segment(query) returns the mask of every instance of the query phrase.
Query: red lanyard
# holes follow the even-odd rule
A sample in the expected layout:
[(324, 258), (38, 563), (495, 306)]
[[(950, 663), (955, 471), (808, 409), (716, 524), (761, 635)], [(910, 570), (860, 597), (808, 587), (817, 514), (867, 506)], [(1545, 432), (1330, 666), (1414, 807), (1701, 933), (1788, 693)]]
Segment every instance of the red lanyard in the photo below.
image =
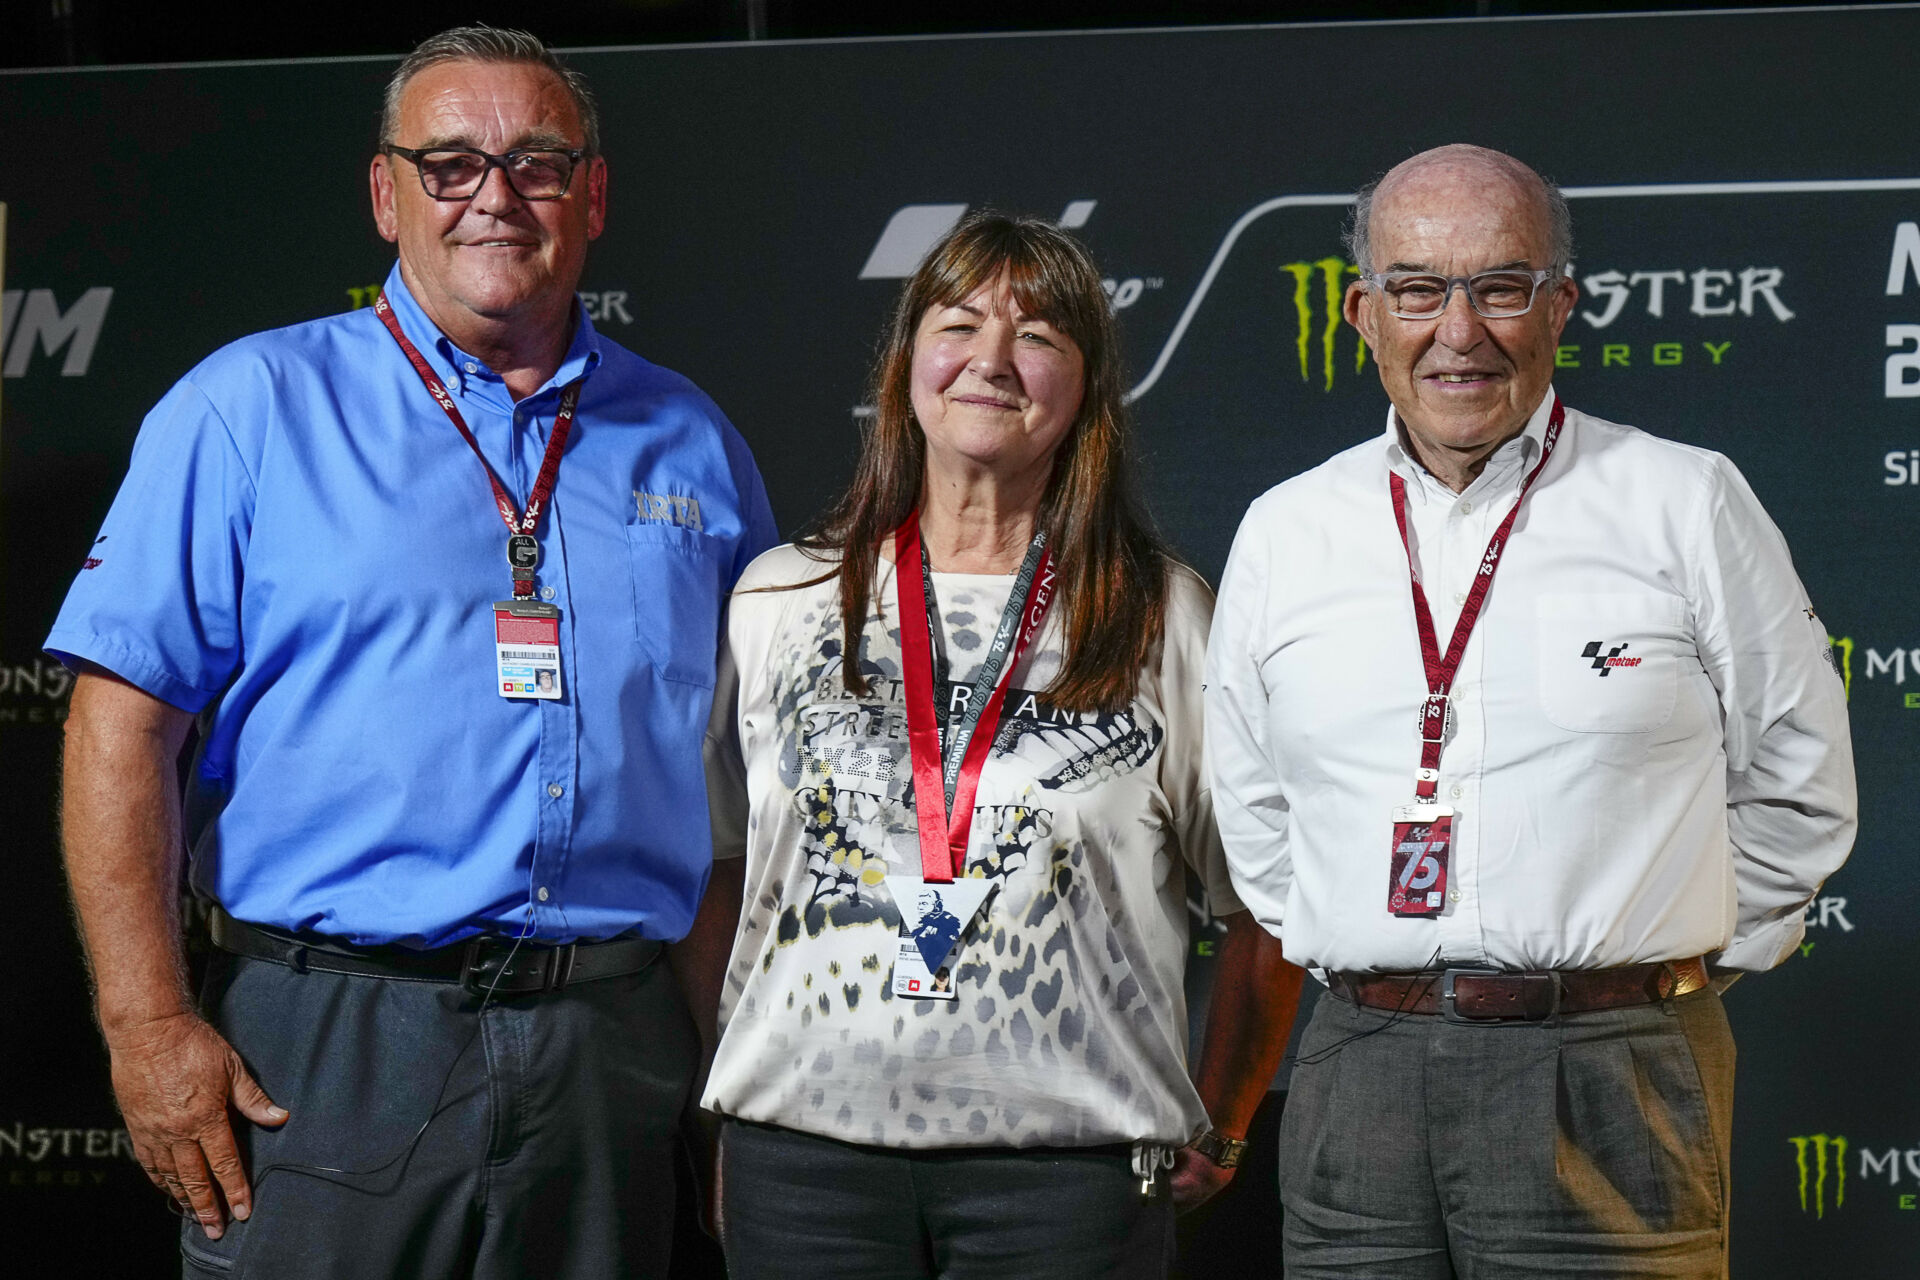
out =
[(453, 399), (420, 352), (404, 334), (384, 293), (374, 303), (374, 310), (404, 352), (424, 384), (481, 463), (488, 478), (498, 510), (509, 531), (508, 559), (513, 571), (513, 593), (516, 598), (531, 598), (534, 594), (533, 568), (538, 559), (537, 527), (556, 483), (559, 465), (572, 425), (582, 380), (576, 380), (564, 389), (544, 456), (524, 513), (520, 512), (488, 462)]
[[(928, 882), (949, 883), (963, 872), (978, 781), (991, 746), (1014, 668), (1043, 623), (1055, 590), (1053, 561), (1043, 536), (1037, 535), (1020, 570), (975, 691), (947, 750), (943, 754), (939, 720), (945, 719), (945, 708), (936, 708), (933, 681), (932, 632), (935, 622), (928, 608), (925, 559), (915, 510), (895, 533), (895, 585), (900, 627), (911, 758), (923, 877)], [(983, 696), (982, 685), (991, 680), (991, 693)]]
[(1437, 796), (1440, 757), (1450, 719), (1450, 689), (1524, 499), (1547, 464), (1564, 423), (1564, 408), (1557, 396), (1543, 438), (1540, 460), (1524, 479), (1513, 505), (1490, 539), (1454, 629), (1444, 658), (1439, 652), (1431, 612), (1414, 561), (1407, 530), (1405, 481), (1398, 473), (1388, 476), (1395, 517), (1409, 564), (1413, 604), (1429, 692), (1419, 720), (1422, 745), (1421, 765), (1416, 776), (1416, 797), (1429, 802)]

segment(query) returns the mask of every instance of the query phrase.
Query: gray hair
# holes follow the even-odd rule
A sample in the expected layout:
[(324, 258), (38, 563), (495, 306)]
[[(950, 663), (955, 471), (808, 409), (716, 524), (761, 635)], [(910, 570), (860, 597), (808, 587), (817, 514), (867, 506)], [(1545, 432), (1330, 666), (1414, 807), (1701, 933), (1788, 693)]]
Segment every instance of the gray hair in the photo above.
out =
[(536, 37), (522, 30), (495, 28), (484, 24), (448, 29), (423, 41), (396, 68), (385, 89), (379, 141), (383, 148), (393, 143), (404, 90), (413, 77), (431, 66), (450, 61), (465, 60), (492, 63), (519, 63), (545, 67), (558, 77), (572, 99), (584, 131), (584, 149), (589, 156), (600, 153), (599, 122), (596, 101), (584, 76), (566, 65)]
[[(1574, 249), (1570, 207), (1564, 194), (1557, 185), (1516, 159), (1497, 152), (1487, 152), (1488, 156), (1496, 156), (1515, 178), (1524, 176), (1537, 183), (1548, 217), (1550, 267), (1565, 271), (1572, 262)], [(1373, 270), (1370, 258), (1369, 227), (1375, 195), (1390, 171), (1376, 177), (1357, 191), (1343, 239), (1351, 260), (1364, 275)]]

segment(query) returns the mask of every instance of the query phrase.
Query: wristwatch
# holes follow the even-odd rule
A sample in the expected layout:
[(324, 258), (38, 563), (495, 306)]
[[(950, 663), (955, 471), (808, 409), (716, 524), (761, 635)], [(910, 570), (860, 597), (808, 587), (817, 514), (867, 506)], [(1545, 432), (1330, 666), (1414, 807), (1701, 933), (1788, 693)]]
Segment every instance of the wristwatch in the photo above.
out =
[(1194, 1149), (1222, 1169), (1235, 1169), (1241, 1161), (1248, 1145), (1246, 1140), (1227, 1137), (1210, 1128), (1191, 1144)]

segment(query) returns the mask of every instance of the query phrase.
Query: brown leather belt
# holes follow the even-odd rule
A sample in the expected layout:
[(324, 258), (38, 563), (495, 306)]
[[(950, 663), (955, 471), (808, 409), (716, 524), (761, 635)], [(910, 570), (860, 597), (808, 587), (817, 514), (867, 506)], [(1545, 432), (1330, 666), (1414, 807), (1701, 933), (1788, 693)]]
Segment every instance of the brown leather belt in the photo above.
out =
[(1542, 1022), (1553, 1016), (1661, 1002), (1705, 987), (1709, 978), (1702, 957), (1672, 962), (1639, 964), (1599, 970), (1525, 971), (1456, 968), (1407, 974), (1329, 973), (1330, 991), (1350, 1003), (1393, 1012), (1442, 1016), (1456, 1022)]

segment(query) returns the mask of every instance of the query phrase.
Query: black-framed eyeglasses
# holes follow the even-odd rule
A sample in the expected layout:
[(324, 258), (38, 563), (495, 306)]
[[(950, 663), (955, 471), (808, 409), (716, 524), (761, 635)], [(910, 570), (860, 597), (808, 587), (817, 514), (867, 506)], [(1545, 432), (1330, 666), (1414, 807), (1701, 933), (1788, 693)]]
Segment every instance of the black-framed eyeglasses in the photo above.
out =
[(513, 148), (501, 156), (470, 148), (441, 148), (415, 149), (386, 144), (382, 151), (408, 159), (416, 168), (425, 193), (437, 201), (469, 200), (478, 192), (491, 168), (499, 168), (512, 190), (522, 199), (533, 201), (554, 200), (566, 195), (574, 169), (587, 153), (581, 149)]
[(1514, 269), (1483, 271), (1470, 276), (1444, 276), (1436, 273), (1404, 272), (1371, 273), (1364, 278), (1384, 296), (1389, 313), (1399, 318), (1420, 320), (1436, 318), (1444, 312), (1456, 287), (1463, 288), (1473, 310), (1485, 319), (1514, 318), (1530, 312), (1540, 284), (1558, 274), (1557, 267), (1534, 270)]

